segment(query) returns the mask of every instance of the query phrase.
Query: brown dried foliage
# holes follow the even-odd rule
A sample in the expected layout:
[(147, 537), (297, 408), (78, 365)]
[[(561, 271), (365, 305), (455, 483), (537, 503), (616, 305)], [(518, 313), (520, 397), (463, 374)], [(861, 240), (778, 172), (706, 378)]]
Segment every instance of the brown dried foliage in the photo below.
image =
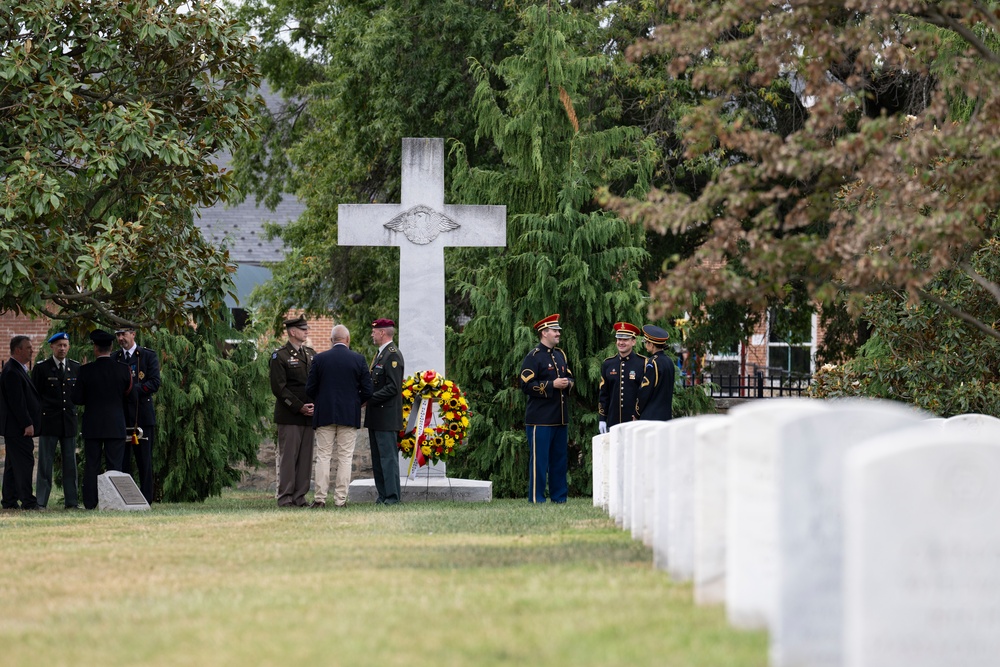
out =
[[(817, 0), (776, 4), (762, 0), (713, 2), (690, 0), (671, 3), (679, 21), (629, 50), (635, 60), (651, 53), (670, 53), (672, 75), (688, 77), (706, 99), (684, 119), (687, 156), (713, 155), (721, 164), (717, 174), (696, 199), (655, 189), (645, 201), (610, 200), (610, 207), (660, 233), (679, 233), (697, 226), (712, 226), (707, 242), (651, 288), (658, 315), (692, 307), (691, 295), (700, 294), (709, 302), (731, 299), (761, 307), (792, 282), (803, 284), (820, 301), (830, 300), (839, 288), (858, 294), (889, 288), (905, 290), (916, 300), (936, 271), (961, 264), (992, 231), (1000, 196), (995, 177), (1000, 171), (1000, 100), (997, 95), (999, 59), (973, 29), (996, 31), (998, 14), (976, 2), (934, 3), (900, 0), (879, 4)], [(794, 131), (782, 135), (737, 102), (748, 87), (763, 89), (782, 79), (794, 80), (809, 115)], [(912, 95), (893, 109), (879, 104), (880, 87), (908, 82)], [(976, 104), (970, 117), (956, 118), (948, 103), (963, 95)], [(966, 47), (946, 59), (939, 55), (957, 42)]]

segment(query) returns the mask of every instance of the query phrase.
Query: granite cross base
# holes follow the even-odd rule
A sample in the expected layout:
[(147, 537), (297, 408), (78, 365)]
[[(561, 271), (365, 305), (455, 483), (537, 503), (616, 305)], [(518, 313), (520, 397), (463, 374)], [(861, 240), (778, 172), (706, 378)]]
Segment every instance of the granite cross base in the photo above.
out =
[[(403, 502), (438, 501), (471, 502), (490, 502), (492, 498), (492, 482), (475, 480), (440, 477), (418, 477), (415, 481), (401, 476), (400, 483)], [(377, 497), (377, 492), (374, 479), (359, 479), (350, 483), (348, 501), (352, 503), (374, 503)]]
[(149, 510), (150, 506), (146, 501), (131, 475), (117, 471), (110, 471), (98, 476), (98, 510), (139, 511)]

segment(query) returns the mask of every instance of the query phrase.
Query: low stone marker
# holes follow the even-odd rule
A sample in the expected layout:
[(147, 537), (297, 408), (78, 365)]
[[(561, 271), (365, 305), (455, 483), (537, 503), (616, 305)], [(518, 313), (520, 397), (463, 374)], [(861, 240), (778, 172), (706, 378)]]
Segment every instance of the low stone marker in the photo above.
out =
[(884, 401), (847, 400), (828, 402), (830, 410), (800, 416), (787, 423), (778, 450), (778, 503), (777, 604), (771, 636), (771, 667), (841, 667), (843, 656), (843, 570), (843, 536), (842, 513), (844, 456), (874, 435), (896, 431), (921, 424), (927, 415), (903, 404)]
[(694, 547), (693, 560), (694, 602), (699, 605), (722, 604), (725, 600), (726, 510), (727, 443), (731, 421), (727, 415), (713, 419), (700, 421), (695, 428), (694, 471)]
[(818, 400), (791, 398), (779, 398), (739, 405), (729, 413), (732, 420), (728, 440), (726, 594), (727, 619), (734, 627), (746, 629), (768, 629), (773, 621), (776, 598), (776, 575), (778, 518), (776, 469), (778, 444), (784, 438), (783, 425), (802, 415), (827, 409), (825, 403)]
[(845, 559), (844, 564), (846, 667), (994, 667), (1000, 663), (1000, 520), (1000, 441), (989, 435), (919, 427), (870, 440), (846, 455), (844, 498)]
[(98, 487), (98, 510), (137, 511), (149, 510), (150, 507), (131, 475), (118, 471), (109, 471), (97, 477)]

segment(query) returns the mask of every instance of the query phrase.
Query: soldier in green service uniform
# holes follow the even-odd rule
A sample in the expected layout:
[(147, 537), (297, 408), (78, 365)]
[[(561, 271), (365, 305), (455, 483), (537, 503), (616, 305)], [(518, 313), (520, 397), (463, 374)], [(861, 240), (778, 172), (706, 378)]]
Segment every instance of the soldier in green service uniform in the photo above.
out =
[(277, 501), (280, 507), (307, 507), (305, 496), (309, 490), (313, 459), (314, 437), (312, 423), (313, 405), (308, 399), (305, 388), (310, 366), (316, 353), (313, 349), (305, 345), (308, 335), (308, 322), (302, 316), (284, 321), (289, 341), (273, 353), (269, 365), (271, 390), (276, 398), (274, 417), (278, 432), (278, 478)]

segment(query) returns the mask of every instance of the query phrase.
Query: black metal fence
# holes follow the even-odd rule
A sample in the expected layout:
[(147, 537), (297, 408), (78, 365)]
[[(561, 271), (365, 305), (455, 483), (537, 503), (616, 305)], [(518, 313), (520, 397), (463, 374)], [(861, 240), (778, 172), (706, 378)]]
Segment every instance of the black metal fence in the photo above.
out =
[(700, 385), (710, 385), (712, 398), (760, 398), (799, 397), (806, 393), (812, 381), (812, 376), (791, 376), (787, 374), (778, 374), (768, 375), (761, 371), (747, 375), (726, 375), (708, 374), (698, 377), (687, 376), (683, 378), (685, 387)]

